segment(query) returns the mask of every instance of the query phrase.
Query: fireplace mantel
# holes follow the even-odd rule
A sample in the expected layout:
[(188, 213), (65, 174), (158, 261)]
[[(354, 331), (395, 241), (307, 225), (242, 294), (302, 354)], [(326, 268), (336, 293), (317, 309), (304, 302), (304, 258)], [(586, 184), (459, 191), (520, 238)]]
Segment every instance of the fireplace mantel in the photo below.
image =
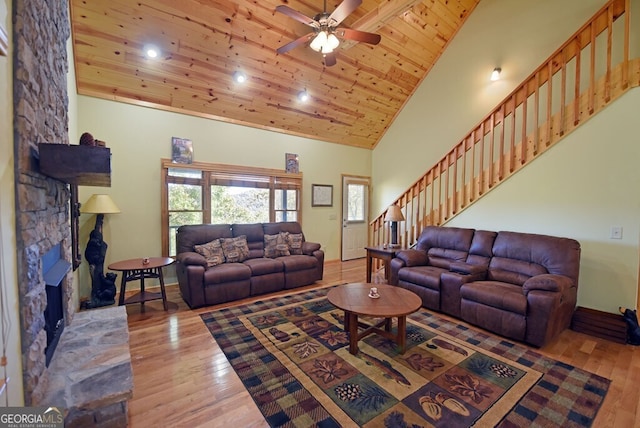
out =
[(111, 167), (110, 163), (111, 157), (110, 149), (105, 147), (98, 147), (79, 145), (56, 144), (40, 143), (38, 147), (39, 153), (40, 172), (46, 175), (64, 182), (75, 185), (109, 187), (111, 186)]

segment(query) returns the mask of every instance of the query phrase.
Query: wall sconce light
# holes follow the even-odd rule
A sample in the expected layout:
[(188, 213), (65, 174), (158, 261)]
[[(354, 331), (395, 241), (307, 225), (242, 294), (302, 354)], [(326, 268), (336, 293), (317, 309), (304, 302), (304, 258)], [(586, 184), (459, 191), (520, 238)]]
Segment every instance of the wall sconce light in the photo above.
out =
[(496, 81), (500, 79), (501, 72), (501, 68), (497, 67), (492, 71), (490, 79), (492, 81)]
[(304, 102), (308, 101), (310, 97), (307, 91), (305, 90), (298, 92), (298, 100), (302, 102)]
[(247, 79), (246, 75), (242, 72), (241, 71), (237, 71), (233, 73), (233, 80), (237, 83), (244, 83)]
[(94, 230), (91, 232), (89, 241), (85, 250), (85, 256), (90, 266), (90, 272), (92, 280), (92, 291), (91, 300), (88, 306), (92, 308), (110, 305), (114, 304), (116, 291), (115, 284), (115, 274), (111, 273), (104, 275), (104, 264), (107, 248), (107, 244), (103, 241), (102, 225), (103, 227), (104, 214), (120, 213), (120, 211), (109, 195), (101, 194), (93, 194), (85, 204), (81, 205), (80, 213), (97, 214)]
[(391, 242), (390, 246), (393, 248), (399, 246), (398, 242), (397, 229), (398, 225), (396, 224), (400, 221), (404, 221), (405, 219), (400, 207), (394, 204), (389, 207), (386, 214), (384, 219), (386, 222), (390, 222), (391, 228)]

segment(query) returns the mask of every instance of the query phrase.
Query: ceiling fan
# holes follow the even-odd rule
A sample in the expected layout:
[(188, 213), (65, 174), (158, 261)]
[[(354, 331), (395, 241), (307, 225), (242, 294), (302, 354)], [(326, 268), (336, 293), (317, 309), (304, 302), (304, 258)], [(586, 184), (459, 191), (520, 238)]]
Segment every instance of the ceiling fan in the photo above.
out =
[(332, 66), (336, 64), (336, 55), (335, 50), (339, 45), (341, 39), (352, 40), (375, 45), (379, 43), (381, 39), (380, 35), (352, 29), (336, 27), (361, 4), (363, 0), (344, 0), (330, 15), (326, 10), (326, 0), (324, 0), (324, 5), (323, 12), (318, 14), (311, 18), (285, 5), (280, 5), (276, 7), (276, 11), (284, 14), (306, 25), (310, 26), (313, 30), (309, 33), (291, 42), (284, 45), (277, 49), (278, 54), (282, 54), (306, 43), (311, 40), (309, 46), (316, 51), (322, 53), (326, 66)]

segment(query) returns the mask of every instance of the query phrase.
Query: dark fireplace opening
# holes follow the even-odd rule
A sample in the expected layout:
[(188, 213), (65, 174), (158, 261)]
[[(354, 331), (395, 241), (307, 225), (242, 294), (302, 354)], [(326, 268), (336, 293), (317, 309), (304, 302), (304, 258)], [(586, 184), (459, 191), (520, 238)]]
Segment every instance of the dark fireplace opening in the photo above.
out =
[(42, 257), (43, 276), (46, 286), (47, 305), (44, 312), (45, 324), (45, 329), (47, 337), (47, 347), (45, 348), (46, 366), (48, 367), (65, 325), (64, 319), (64, 315), (62, 282), (65, 276), (70, 270), (71, 264), (61, 258), (61, 244), (59, 243)]

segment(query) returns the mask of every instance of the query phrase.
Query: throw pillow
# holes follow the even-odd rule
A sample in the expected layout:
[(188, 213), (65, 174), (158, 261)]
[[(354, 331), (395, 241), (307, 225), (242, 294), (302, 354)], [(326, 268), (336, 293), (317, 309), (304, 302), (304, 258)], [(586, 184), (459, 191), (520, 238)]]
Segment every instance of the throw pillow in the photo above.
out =
[(290, 255), (289, 247), (287, 243), (287, 238), (288, 232), (282, 232), (276, 235), (272, 235), (264, 234), (264, 256), (270, 258), (274, 258), (282, 256), (286, 256)]
[(194, 248), (195, 251), (205, 257), (207, 263), (207, 267), (211, 267), (220, 264), (224, 263), (225, 259), (222, 248), (219, 238), (205, 244), (199, 245), (195, 245)]
[(288, 233), (287, 239), (287, 243), (289, 247), (290, 254), (295, 255), (303, 255), (302, 247), (303, 241), (303, 237), (302, 233), (296, 234)]
[(221, 243), (225, 258), (227, 262), (232, 263), (237, 262), (241, 262), (247, 259), (249, 254), (248, 243), (247, 245), (246, 235), (242, 235), (234, 238), (222, 238)]

